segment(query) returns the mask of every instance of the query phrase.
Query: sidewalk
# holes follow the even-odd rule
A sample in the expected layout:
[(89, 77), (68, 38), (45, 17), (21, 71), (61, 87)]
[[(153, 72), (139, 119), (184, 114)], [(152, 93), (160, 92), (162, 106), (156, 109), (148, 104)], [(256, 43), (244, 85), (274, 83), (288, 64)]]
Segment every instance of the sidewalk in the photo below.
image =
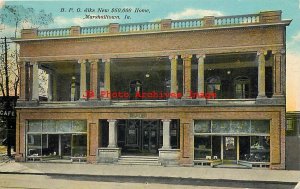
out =
[(156, 177), (181, 178), (213, 180), (225, 180), (248, 181), (260, 181), (281, 182), (286, 183), (290, 182), (297, 183), (300, 181), (300, 171), (274, 170), (248, 169), (239, 169), (217, 168), (193, 167), (169, 167), (155, 166), (133, 165), (118, 165), (88, 164), (76, 164), (54, 163), (24, 163), (10, 162), (8, 163), (0, 163), (0, 173), (22, 174), (46, 174), (72, 175), (105, 176), (111, 176)]

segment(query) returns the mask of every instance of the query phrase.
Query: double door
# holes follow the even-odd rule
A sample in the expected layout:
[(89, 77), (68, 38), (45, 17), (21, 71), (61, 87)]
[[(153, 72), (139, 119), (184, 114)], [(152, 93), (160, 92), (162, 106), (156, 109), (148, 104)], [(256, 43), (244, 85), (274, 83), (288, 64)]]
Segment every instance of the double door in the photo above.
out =
[(127, 125), (126, 123), (125, 141), (126, 147), (129, 151), (133, 149), (136, 149), (141, 152), (146, 153), (156, 153), (158, 152), (159, 144), (159, 124), (160, 124), (159, 120), (128, 120)]

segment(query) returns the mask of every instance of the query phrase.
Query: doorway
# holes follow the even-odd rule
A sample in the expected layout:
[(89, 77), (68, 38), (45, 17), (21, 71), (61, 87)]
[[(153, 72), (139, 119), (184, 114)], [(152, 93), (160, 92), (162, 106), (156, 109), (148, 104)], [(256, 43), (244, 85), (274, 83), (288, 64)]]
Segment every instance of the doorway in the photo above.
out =
[(159, 123), (156, 121), (143, 121), (142, 130), (143, 130), (142, 134), (143, 142), (142, 147), (142, 151), (146, 153), (158, 153), (158, 139), (159, 127)]
[(237, 137), (235, 136), (224, 136), (223, 139), (223, 160), (237, 160)]

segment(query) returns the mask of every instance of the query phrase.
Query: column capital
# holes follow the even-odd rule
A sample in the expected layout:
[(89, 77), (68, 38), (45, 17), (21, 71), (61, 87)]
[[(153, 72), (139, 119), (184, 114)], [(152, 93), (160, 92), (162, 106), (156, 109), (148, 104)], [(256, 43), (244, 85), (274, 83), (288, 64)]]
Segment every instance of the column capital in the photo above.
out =
[(30, 65), (33, 66), (34, 65), (38, 65), (38, 62), (36, 61), (30, 61)]
[(177, 60), (178, 59), (178, 55), (169, 55), (169, 58), (170, 60), (175, 59)]
[(280, 48), (282, 49), (273, 50), (272, 53), (274, 55), (282, 55), (286, 53), (286, 52), (284, 48)]
[(80, 64), (85, 64), (86, 63), (86, 59), (79, 59), (78, 62)]
[(109, 119), (106, 121), (111, 122), (117, 122), (117, 120), (115, 119)]
[(257, 55), (259, 56), (260, 55), (267, 55), (267, 50), (263, 49), (261, 49), (257, 51)]
[(206, 54), (199, 54), (195, 56), (198, 58), (196, 59), (202, 58), (206, 58)]
[(96, 63), (100, 60), (98, 59), (88, 59), (88, 61), (92, 64)]
[(169, 119), (164, 119), (160, 121), (164, 122), (171, 122), (173, 120)]
[(181, 56), (182, 58), (182, 59), (186, 60), (190, 60), (192, 57), (193, 56), (189, 54), (186, 54)]
[(106, 62), (110, 63), (111, 62), (111, 58), (102, 58), (102, 62)]

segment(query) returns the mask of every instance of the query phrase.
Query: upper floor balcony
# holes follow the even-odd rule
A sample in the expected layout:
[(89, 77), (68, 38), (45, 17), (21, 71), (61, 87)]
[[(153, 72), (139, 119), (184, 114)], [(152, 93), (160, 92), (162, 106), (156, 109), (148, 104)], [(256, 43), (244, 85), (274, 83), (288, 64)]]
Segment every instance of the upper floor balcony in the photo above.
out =
[(29, 105), (33, 102), (38, 102), (39, 106), (69, 106), (73, 107), (78, 105), (97, 106), (107, 105), (112, 106), (143, 106), (192, 105), (214, 106), (225, 105), (244, 105), (267, 104), (284, 105), (285, 89), (285, 28), (292, 20), (281, 20), (281, 11), (268, 11), (257, 14), (217, 17), (210, 16), (198, 19), (176, 20), (165, 19), (158, 22), (123, 24), (110, 24), (106, 26), (61, 28), (41, 30), (35, 29), (24, 29), (20, 39), (15, 39), (15, 42), (20, 44), (20, 64), (21, 72), (20, 105)]

